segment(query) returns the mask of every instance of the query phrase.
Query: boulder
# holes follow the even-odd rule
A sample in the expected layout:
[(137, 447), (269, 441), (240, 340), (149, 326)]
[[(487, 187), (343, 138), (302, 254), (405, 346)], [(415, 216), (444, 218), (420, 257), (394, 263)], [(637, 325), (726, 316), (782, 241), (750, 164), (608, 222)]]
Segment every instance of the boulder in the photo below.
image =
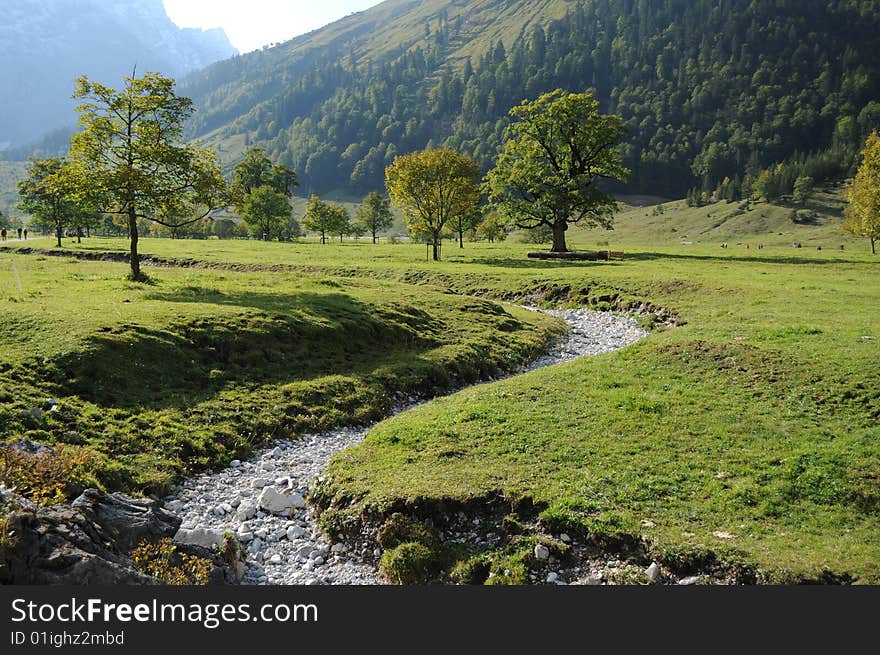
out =
[(137, 500), (119, 493), (106, 494), (93, 489), (88, 489), (71, 503), (71, 507), (79, 510), (102, 529), (120, 550), (128, 552), (142, 541), (154, 542), (174, 535), (181, 523), (180, 518), (161, 508), (158, 502), (151, 500)]
[(276, 515), (285, 516), (290, 516), (294, 510), (304, 508), (306, 505), (304, 498), (298, 494), (284, 494), (271, 487), (265, 487), (258, 497), (258, 506), (266, 511)]
[(210, 549), (215, 546), (219, 548), (224, 542), (223, 532), (219, 530), (207, 528), (199, 526), (193, 529), (179, 529), (174, 536), (174, 542), (179, 544), (199, 546), (206, 549)]
[(180, 523), (179, 519), (160, 509), (155, 501), (140, 501), (118, 494), (105, 494), (91, 488), (69, 505), (57, 505), (32, 512), (20, 511), (10, 514), (7, 530), (8, 543), (0, 559), (0, 582), (12, 584), (62, 584), (83, 585), (106, 584), (157, 584), (157, 580), (136, 571), (128, 554), (132, 547), (145, 539), (152, 541), (172, 536)]
[[(19, 504), (9, 504), (14, 509), (8, 516), (6, 534), (7, 542), (0, 551), (0, 584), (81, 585), (159, 585), (158, 579), (140, 573), (134, 566), (130, 556), (131, 549), (143, 542), (155, 543), (162, 539), (174, 537), (182, 520), (160, 507), (156, 501), (135, 499), (121, 494), (108, 494), (89, 488), (69, 505), (58, 505), (40, 509), (28, 509)], [(209, 579), (213, 583), (234, 582), (244, 570), (237, 552), (225, 559), (217, 552), (195, 544), (178, 546), (178, 552), (205, 557), (213, 561)]]

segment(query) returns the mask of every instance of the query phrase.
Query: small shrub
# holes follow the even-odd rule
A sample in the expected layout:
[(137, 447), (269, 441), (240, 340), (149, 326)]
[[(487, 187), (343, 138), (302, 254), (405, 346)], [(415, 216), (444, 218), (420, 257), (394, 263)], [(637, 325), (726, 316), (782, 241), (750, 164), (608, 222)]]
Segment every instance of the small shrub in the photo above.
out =
[(384, 551), (409, 542), (422, 544), (428, 547), (433, 546), (436, 542), (436, 537), (430, 528), (423, 523), (411, 519), (399, 513), (393, 513), (385, 522), (377, 533), (377, 542)]
[(458, 584), (484, 584), (488, 578), (492, 565), (492, 559), (490, 555), (486, 554), (481, 554), (456, 563), (450, 572), (450, 577), (452, 581)]
[(156, 543), (151, 543), (143, 541), (134, 548), (131, 555), (136, 569), (145, 574), (156, 578), (168, 585), (204, 585), (208, 583), (212, 563), (208, 559), (186, 554), (180, 554), (170, 538), (165, 538)]
[(219, 553), (224, 562), (229, 565), (231, 569), (235, 570), (239, 562), (244, 561), (247, 556), (245, 550), (234, 533), (228, 530), (223, 532), (223, 543), (219, 548)]
[(40, 506), (44, 506), (60, 503), (75, 497), (88, 487), (100, 487), (95, 476), (103, 460), (102, 456), (90, 449), (71, 446), (58, 445), (53, 453), (35, 454), (20, 452), (8, 447), (0, 447), (0, 478), (4, 483)]
[(437, 570), (437, 560), (434, 550), (420, 543), (409, 542), (400, 544), (394, 548), (383, 553), (380, 564), (380, 572), (389, 581), (396, 584), (416, 584), (424, 582)]
[(630, 565), (624, 565), (610, 571), (608, 580), (610, 584), (622, 586), (641, 586), (655, 584), (652, 580), (648, 578), (643, 568), (638, 566)]

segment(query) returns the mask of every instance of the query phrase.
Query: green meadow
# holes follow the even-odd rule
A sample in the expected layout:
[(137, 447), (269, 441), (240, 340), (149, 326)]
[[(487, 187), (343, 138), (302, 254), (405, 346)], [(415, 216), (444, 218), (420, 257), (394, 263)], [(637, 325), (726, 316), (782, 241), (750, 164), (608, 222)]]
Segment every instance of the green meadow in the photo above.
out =
[[(558, 320), (521, 309), (518, 304), (627, 310), (649, 303), (675, 318), (673, 329), (643, 316), (652, 336), (624, 351), (563, 364), (445, 396), (378, 424), (362, 444), (335, 457), (315, 498), (332, 533), (383, 520), (394, 510), (420, 517), (444, 508), (507, 502), (529, 531), (566, 532), (610, 546), (642, 539), (655, 556), (671, 564), (708, 558), (751, 569), (760, 582), (835, 581), (880, 582), (880, 371), (879, 267), (861, 242), (842, 239), (821, 220), (802, 249), (793, 249), (781, 229), (765, 232), (763, 250), (737, 245), (736, 231), (711, 233), (684, 245), (671, 216), (692, 233), (690, 209), (667, 206), (659, 217), (635, 208), (651, 233), (638, 246), (626, 220), (618, 233), (576, 232), (573, 243), (590, 248), (609, 237), (627, 253), (623, 262), (560, 263), (531, 261), (525, 253), (540, 247), (516, 243), (445, 245), (442, 263), (425, 262), (424, 245), (401, 244), (142, 240), (141, 252), (163, 258), (167, 266), (150, 267), (151, 285), (128, 283), (125, 263), (16, 252), (18, 248), (52, 249), (49, 238), (0, 248), (0, 436), (55, 443), (72, 458), (65, 474), (79, 483), (159, 496), (189, 472), (225, 465), (275, 438), (382, 419), (402, 394), (434, 396), (512, 368), (534, 357), (564, 328)], [(7, 464), (6, 475), (39, 498), (54, 498), (36, 477)], [(91, 238), (64, 250), (100, 253), (126, 250), (125, 240)], [(523, 581), (509, 549), (490, 554), (514, 583)]]

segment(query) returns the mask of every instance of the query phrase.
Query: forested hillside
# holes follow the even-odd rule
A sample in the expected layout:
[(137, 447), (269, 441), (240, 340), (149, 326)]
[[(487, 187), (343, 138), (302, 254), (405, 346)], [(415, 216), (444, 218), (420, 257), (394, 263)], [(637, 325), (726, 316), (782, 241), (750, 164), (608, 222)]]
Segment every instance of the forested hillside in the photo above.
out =
[(448, 145), (475, 156), (486, 169), (496, 155), (510, 106), (558, 87), (574, 91), (594, 89), (604, 109), (624, 116), (628, 130), (626, 160), (633, 172), (627, 190), (682, 197), (692, 186), (711, 191), (724, 183), (726, 196), (739, 197), (765, 168), (778, 175), (784, 192), (800, 174), (819, 180), (840, 178), (850, 172), (859, 146), (870, 129), (880, 126), (880, 5), (870, 0), (603, 0), (526, 2), (497, 0), (410, 2), (394, 0), (279, 47), (216, 65), (190, 79), (184, 89), (200, 106), (191, 134), (220, 143), (262, 143), (299, 174), (303, 188), (317, 193), (340, 189), (359, 193), (382, 186), (384, 168), (396, 155), (431, 145)]

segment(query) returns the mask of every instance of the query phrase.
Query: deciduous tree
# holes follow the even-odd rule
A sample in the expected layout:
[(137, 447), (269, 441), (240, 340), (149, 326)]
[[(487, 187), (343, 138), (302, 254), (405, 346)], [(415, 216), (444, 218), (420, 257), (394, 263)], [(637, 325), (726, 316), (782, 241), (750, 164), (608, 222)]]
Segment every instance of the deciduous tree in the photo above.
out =
[[(298, 185), (296, 173), (282, 163), (272, 163), (264, 149), (258, 147), (251, 147), (245, 153), (242, 159), (235, 167), (230, 193), (236, 212), (247, 222), (249, 227), (264, 240), (270, 239), (272, 234), (278, 234), (280, 238), (292, 212), (288, 199)], [(285, 211), (283, 205), (288, 206)]]
[(389, 199), (375, 192), (371, 192), (364, 199), (362, 203), (357, 210), (357, 222), (365, 228), (372, 236), (372, 240), (373, 244), (377, 243), (377, 237), (378, 233), (390, 227), (393, 222), (393, 216), (391, 211)]
[(263, 185), (255, 188), (247, 194), (236, 208), (251, 230), (257, 233), (260, 239), (269, 241), (274, 233), (279, 235), (286, 224), (292, 213), (292, 208), (286, 196), (268, 185)]
[(81, 227), (85, 225), (89, 217), (96, 214), (95, 208), (76, 188), (74, 173), (68, 162), (61, 158), (48, 158), (42, 159), (30, 158), (25, 178), (18, 183), (19, 208), (33, 216), (37, 226), (50, 228), (55, 231), (58, 248), (62, 247), (62, 238), (67, 227)]
[(325, 245), (327, 235), (340, 235), (340, 242), (347, 231), (350, 219), (347, 210), (340, 204), (324, 202), (316, 195), (312, 195), (308, 202), (303, 222), (303, 226), (310, 230), (320, 233), (321, 237), (321, 243)]
[(476, 234), (479, 238), (484, 239), (492, 243), (505, 240), (507, 236), (507, 227), (505, 222), (498, 212), (491, 211), (487, 213), (482, 221), (476, 228)]
[(444, 230), (449, 222), (474, 212), (480, 200), (480, 171), (476, 160), (449, 149), (430, 149), (396, 158), (386, 170), (386, 185), (392, 201), (403, 211), (409, 232), (429, 233), (433, 249), (433, 260), (440, 261), (440, 241)]
[(592, 226), (610, 228), (616, 203), (611, 195), (596, 186), (601, 179), (623, 181), (630, 172), (623, 166), (620, 145), (626, 131), (620, 116), (599, 114), (598, 102), (591, 93), (573, 94), (557, 90), (532, 101), (526, 101), (509, 112), (514, 122), (507, 128), (504, 147), (495, 167), (487, 176), (486, 188), (490, 204), (523, 230), (546, 226), (553, 232), (553, 252), (567, 252), (565, 236), (570, 224), (582, 222)]
[(120, 91), (83, 77), (77, 79), (74, 97), (83, 101), (78, 108), (80, 132), (73, 136), (70, 153), (72, 163), (78, 170), (77, 177), (85, 194), (97, 198), (103, 211), (125, 217), (129, 233), (131, 278), (142, 281), (138, 251), (139, 219), (152, 221), (174, 229), (202, 220), (215, 209), (228, 203), (226, 185), (214, 152), (182, 141), (183, 125), (194, 111), (191, 100), (174, 93), (175, 80), (156, 73), (148, 73), (139, 78), (132, 73)]
[(846, 231), (857, 236), (866, 237), (870, 240), (872, 254), (876, 254), (876, 242), (880, 237), (880, 134), (875, 131), (870, 134), (862, 151), (862, 160), (855, 177), (848, 186), (846, 194), (849, 204), (846, 209), (846, 216), (843, 226)]

